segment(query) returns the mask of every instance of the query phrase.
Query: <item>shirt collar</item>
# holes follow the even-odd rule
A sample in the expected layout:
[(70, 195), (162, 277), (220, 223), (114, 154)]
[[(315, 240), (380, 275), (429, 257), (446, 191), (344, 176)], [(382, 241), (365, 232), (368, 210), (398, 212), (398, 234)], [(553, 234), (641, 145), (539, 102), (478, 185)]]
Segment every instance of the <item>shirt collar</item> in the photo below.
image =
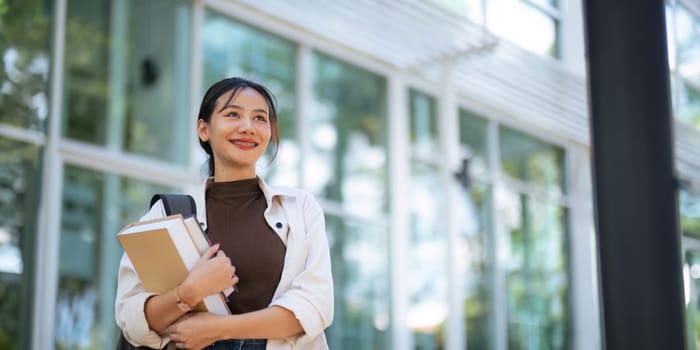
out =
[[(201, 223), (203, 230), (207, 230), (206, 200), (205, 196), (207, 187), (214, 181), (214, 177), (208, 177), (203, 182), (197, 192), (193, 195), (197, 210), (197, 220)], [(298, 194), (293, 189), (281, 186), (268, 185), (259, 175), (257, 178), (260, 187), (266, 199), (267, 208), (270, 208), (275, 197), (282, 196), (294, 197)]]

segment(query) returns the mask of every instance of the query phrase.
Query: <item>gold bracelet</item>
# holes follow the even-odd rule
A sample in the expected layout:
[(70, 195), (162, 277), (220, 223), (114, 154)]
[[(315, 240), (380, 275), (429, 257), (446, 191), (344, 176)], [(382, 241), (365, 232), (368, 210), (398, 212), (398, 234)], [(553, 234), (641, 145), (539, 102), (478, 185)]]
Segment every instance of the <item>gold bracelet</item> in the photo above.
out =
[(186, 313), (191, 311), (194, 308), (188, 304), (183, 300), (180, 298), (178, 290), (181, 283), (178, 283), (178, 284), (175, 289), (175, 294), (177, 301), (177, 305), (179, 309)]

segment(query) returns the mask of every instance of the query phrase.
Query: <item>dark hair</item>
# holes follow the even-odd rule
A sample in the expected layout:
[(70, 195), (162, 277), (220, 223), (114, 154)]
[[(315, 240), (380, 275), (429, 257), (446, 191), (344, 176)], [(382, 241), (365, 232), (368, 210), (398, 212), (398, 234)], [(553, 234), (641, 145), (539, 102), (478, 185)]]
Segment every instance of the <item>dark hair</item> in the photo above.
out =
[[(216, 107), (216, 103), (220, 96), (230, 92), (227, 102), (223, 104), (227, 106), (239, 90), (246, 88), (250, 88), (256, 90), (266, 100), (269, 110), (269, 117), (271, 129), (271, 138), (270, 142), (275, 145), (274, 152), (270, 161), (274, 160), (278, 152), (279, 146), (279, 128), (276, 107), (276, 101), (274, 96), (267, 88), (260, 84), (243, 78), (234, 77), (221, 80), (212, 85), (207, 91), (203, 98), (197, 118), (202, 120), (208, 124)], [(208, 165), (209, 176), (213, 176), (215, 171), (215, 163), (210, 144), (199, 139), (200, 145), (209, 156)]]

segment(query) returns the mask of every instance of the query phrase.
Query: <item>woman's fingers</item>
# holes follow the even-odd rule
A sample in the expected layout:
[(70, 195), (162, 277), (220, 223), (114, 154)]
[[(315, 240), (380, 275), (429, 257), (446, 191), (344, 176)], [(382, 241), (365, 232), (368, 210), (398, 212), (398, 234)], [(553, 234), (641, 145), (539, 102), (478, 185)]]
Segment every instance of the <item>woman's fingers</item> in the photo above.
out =
[(199, 350), (216, 341), (216, 335), (212, 333), (212, 326), (211, 328), (212, 317), (217, 317), (207, 312), (195, 312), (187, 315), (179, 319), (167, 328), (163, 335), (168, 336), (170, 340), (178, 349)]
[(199, 291), (199, 295), (205, 296), (220, 292), (238, 283), (238, 279), (235, 275), (236, 270), (232, 263), (230, 258), (221, 250), (219, 244), (215, 244), (206, 250), (186, 279), (189, 285), (204, 286)]
[(215, 255), (217, 255), (223, 251), (219, 250), (220, 244), (218, 243), (214, 245), (213, 245), (206, 250), (202, 255), (202, 259), (207, 260), (209, 259)]
[(193, 270), (188, 277), (194, 285), (202, 286), (201, 295), (209, 295), (220, 292), (228, 288), (233, 284), (237, 283), (236, 270), (231, 264), (230, 260), (227, 258), (214, 257), (216, 258), (202, 262), (201, 266), (196, 272)]
[(182, 340), (176, 329), (174, 325), (172, 325), (166, 329), (166, 334), (170, 339), (170, 340), (175, 342), (179, 342)]

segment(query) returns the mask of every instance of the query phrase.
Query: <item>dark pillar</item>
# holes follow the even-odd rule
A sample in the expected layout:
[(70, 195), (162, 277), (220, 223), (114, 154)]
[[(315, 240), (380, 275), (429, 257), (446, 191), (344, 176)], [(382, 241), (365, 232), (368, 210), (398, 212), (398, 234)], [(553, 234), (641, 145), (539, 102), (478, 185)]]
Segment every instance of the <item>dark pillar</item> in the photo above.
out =
[(684, 303), (682, 283), (680, 241), (675, 176), (664, 4), (664, 0), (584, 0), (592, 155), (599, 261), (604, 343), (606, 349), (685, 349)]

